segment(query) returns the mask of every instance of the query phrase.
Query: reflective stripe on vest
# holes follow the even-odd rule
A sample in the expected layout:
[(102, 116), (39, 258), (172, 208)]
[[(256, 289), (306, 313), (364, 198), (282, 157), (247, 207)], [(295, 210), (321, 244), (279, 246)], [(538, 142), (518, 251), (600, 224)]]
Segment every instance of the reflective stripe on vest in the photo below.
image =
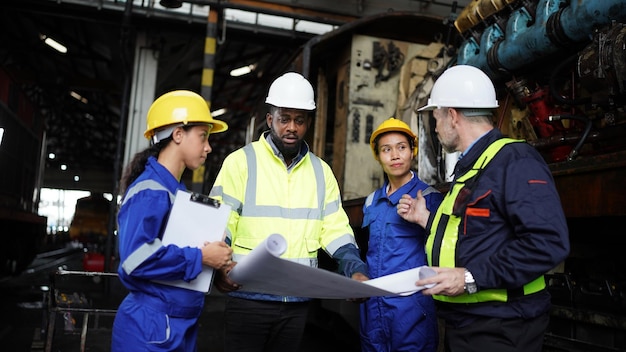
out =
[[(317, 193), (318, 205), (314, 208), (292, 208), (288, 209), (283, 207), (267, 205), (260, 205), (256, 202), (258, 178), (257, 156), (252, 145), (250, 144), (243, 148), (248, 165), (248, 177), (246, 185), (245, 199), (244, 201), (245, 207), (242, 208), (240, 215), (250, 217), (273, 217), (287, 219), (297, 219), (318, 220), (324, 217), (323, 213), (325, 194), (325, 182), (322, 168), (318, 159), (311, 157), (310, 159), (314, 172), (316, 185), (314, 186)], [(336, 207), (326, 210), (331, 212), (337, 210)]]
[[(324, 219), (343, 211), (339, 195), (327, 204), (326, 172), (321, 160), (309, 152), (308, 156), (298, 162), (297, 168), (310, 168), (311, 172), (298, 172), (292, 183), (281, 184), (277, 178), (268, 176), (264, 164), (280, 162), (273, 154), (255, 149), (270, 148), (265, 140), (258, 143), (251, 143), (242, 148), (243, 154), (238, 153), (234, 155), (238, 162), (245, 162), (247, 166), (246, 181), (241, 202), (224, 192), (225, 185), (217, 181), (210, 194), (211, 196), (221, 196), (226, 203), (233, 205), (233, 211), (237, 212), (240, 216), (237, 226), (238, 235), (234, 237), (233, 247), (233, 259), (237, 260), (246, 255), (264, 239), (267, 235), (257, 235), (259, 229), (271, 228), (273, 232), (282, 234), (291, 243), (282, 257), (289, 260), (313, 267), (318, 267), (317, 251), (320, 246), (319, 234), (323, 229)], [(331, 254), (350, 241), (344, 237), (352, 234), (346, 229), (345, 234), (337, 233), (335, 238), (327, 244), (325, 249)], [(286, 202), (282, 197), (294, 192), (294, 184), (299, 184), (303, 187), (311, 188), (316, 194), (312, 196), (295, 198)], [(286, 189), (284, 194), (274, 194), (267, 191), (278, 187)], [(225, 178), (224, 183), (233, 182)]]
[[(494, 142), (483, 152), (469, 171), (457, 178), (437, 210), (434, 217), (432, 226), (426, 244), (426, 249), (429, 266), (456, 267), (456, 248), (459, 236), (459, 227), (463, 214), (454, 215), (454, 206), (458, 196), (465, 183), (482, 171), (505, 144), (523, 141), (506, 138), (502, 138)], [(432, 295), (435, 300), (453, 303), (474, 303), (492, 301), (506, 302), (510, 298), (518, 297), (538, 292), (546, 287), (543, 275), (520, 288), (511, 290), (501, 289), (491, 289), (483, 290), (471, 295), (466, 293), (456, 296)]]

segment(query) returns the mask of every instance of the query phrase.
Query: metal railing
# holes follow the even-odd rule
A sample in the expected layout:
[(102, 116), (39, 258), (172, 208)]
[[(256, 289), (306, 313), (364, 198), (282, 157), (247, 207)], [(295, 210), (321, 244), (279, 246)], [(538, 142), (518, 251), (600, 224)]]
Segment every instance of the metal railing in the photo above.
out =
[(98, 281), (104, 278), (118, 278), (117, 273), (103, 272), (73, 271), (58, 268), (51, 276), (50, 290), (47, 293), (46, 301), (48, 318), (46, 332), (45, 352), (51, 352), (54, 339), (56, 321), (59, 314), (71, 314), (73, 313), (82, 314), (82, 324), (80, 336), (80, 352), (85, 351), (90, 316), (94, 316), (94, 329), (98, 329), (100, 316), (115, 316), (117, 309), (110, 309), (94, 308), (85, 296), (76, 292), (70, 294), (64, 293), (57, 288), (57, 278), (66, 276), (85, 277), (90, 277)]

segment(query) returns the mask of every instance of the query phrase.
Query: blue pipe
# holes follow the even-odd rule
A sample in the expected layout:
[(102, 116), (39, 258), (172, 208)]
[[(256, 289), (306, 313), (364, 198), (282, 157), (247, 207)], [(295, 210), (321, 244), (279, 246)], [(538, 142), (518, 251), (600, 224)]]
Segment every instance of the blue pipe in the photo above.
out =
[(540, 0), (537, 6), (534, 23), (528, 27), (532, 17), (525, 8), (518, 9), (512, 13), (508, 21), (504, 33), (496, 23), (487, 27), (481, 36), (480, 46), (471, 38), (461, 45), (457, 57), (457, 63), (471, 65), (479, 68), (486, 72), (492, 79), (496, 80), (506, 74), (556, 52), (571, 43), (592, 40), (594, 28), (605, 26), (614, 21), (626, 21), (626, 0), (571, 0), (570, 5), (561, 9), (562, 0)]

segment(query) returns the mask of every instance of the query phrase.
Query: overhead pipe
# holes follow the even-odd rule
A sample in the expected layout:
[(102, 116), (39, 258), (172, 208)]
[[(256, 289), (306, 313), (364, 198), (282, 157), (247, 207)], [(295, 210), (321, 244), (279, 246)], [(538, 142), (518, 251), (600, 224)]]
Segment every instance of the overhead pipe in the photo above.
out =
[[(563, 1), (559, 0), (540, 0), (537, 5), (534, 16), (524, 7), (517, 8), (511, 15), (504, 30), (496, 23), (487, 27), (482, 34), (478, 43), (473, 37), (465, 41), (458, 50), (457, 63), (471, 65), (481, 69), (495, 80), (508, 76), (511, 72), (556, 52), (573, 43), (590, 41), (596, 28), (608, 25), (613, 21), (626, 21), (626, 1), (620, 0), (604, 0), (600, 1), (586, 0), (572, 0), (568, 6), (562, 7)], [(533, 23), (530, 27), (527, 23)]]

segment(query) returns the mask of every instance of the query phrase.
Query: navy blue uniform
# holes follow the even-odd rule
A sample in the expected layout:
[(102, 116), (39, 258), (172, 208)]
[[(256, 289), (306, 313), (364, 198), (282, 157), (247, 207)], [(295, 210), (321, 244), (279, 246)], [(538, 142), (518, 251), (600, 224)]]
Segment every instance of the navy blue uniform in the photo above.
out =
[[(510, 143), (502, 148), (481, 172), (476, 185), (467, 202), (467, 210), (461, 215), (455, 261), (457, 266), (466, 267), (474, 276), (480, 293), (480, 289), (517, 289), (534, 280), (541, 275), (551, 270), (569, 255), (569, 240), (567, 224), (553, 178), (547, 165), (536, 149), (526, 143)], [(486, 302), (465, 304), (438, 302), (439, 316), (445, 319), (448, 326), (463, 327), (480, 318), (514, 318), (529, 319), (538, 317), (549, 312), (551, 296), (545, 288), (539, 292), (510, 299), (506, 302)], [(477, 141), (458, 162), (454, 171), (455, 177), (462, 175), (473, 166), (477, 159), (492, 142), (503, 137), (500, 131), (493, 129)], [(427, 229), (438, 224), (431, 224), (433, 212)]]

